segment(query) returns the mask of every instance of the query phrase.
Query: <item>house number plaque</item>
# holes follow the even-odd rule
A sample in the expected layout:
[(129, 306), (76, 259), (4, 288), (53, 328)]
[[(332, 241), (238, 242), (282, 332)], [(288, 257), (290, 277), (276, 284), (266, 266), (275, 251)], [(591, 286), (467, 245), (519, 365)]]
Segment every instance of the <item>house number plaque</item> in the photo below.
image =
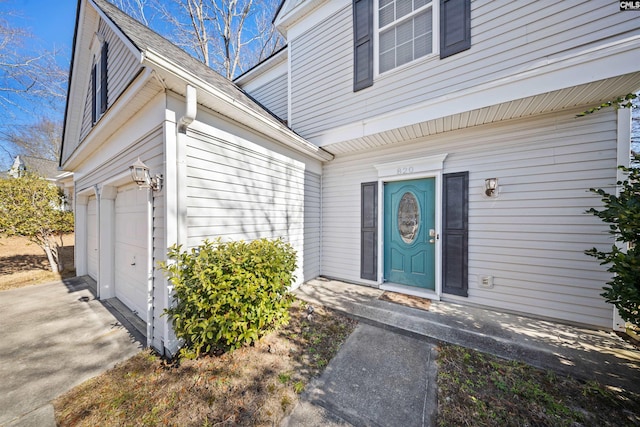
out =
[(414, 167), (412, 166), (408, 166), (406, 167), (398, 167), (397, 170), (397, 174), (400, 175), (409, 174), (414, 172)]

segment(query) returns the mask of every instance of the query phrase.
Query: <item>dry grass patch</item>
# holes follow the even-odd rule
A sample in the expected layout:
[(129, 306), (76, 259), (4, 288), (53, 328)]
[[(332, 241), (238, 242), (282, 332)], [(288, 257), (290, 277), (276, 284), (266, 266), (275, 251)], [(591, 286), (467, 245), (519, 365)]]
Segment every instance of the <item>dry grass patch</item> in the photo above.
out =
[(74, 259), (74, 233), (63, 235), (64, 246), (61, 251), (62, 260), (65, 269), (62, 274), (50, 272), (46, 255), (40, 247), (23, 237), (0, 237), (0, 291), (53, 281), (75, 276)]
[(168, 363), (149, 351), (142, 352), (108, 372), (77, 387), (55, 401), (56, 421), (62, 426), (155, 425), (204, 426), (269, 426), (276, 425), (293, 409), (304, 386), (322, 371), (356, 325), (355, 321), (330, 310), (316, 307), (312, 315), (304, 302), (296, 302), (291, 310), (291, 322), (280, 331), (267, 335), (255, 345), (217, 356), (208, 356), (195, 360), (183, 360), (178, 363)]
[(461, 347), (445, 345), (439, 349), (438, 363), (439, 367), (438, 380), (438, 425), (443, 426), (565, 426), (569, 427), (588, 426), (640, 426), (640, 396), (620, 389), (611, 389), (594, 382), (583, 382), (547, 371), (535, 368), (520, 362), (508, 361)]

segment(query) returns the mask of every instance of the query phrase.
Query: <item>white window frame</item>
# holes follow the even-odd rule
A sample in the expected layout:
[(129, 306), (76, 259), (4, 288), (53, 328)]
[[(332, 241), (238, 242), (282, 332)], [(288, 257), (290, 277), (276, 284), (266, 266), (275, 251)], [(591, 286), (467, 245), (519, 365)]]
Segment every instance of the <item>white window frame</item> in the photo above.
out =
[[(374, 0), (373, 23), (374, 29), (373, 33), (374, 41), (374, 56), (373, 60), (374, 72), (374, 80), (379, 76), (387, 76), (409, 67), (415, 66), (416, 64), (439, 55), (440, 39), (440, 12), (439, 8), (440, 0), (431, 0), (430, 5), (426, 5), (401, 19), (408, 19), (414, 15), (430, 8), (432, 9), (432, 42), (433, 44), (431, 53), (381, 73), (380, 74), (379, 67), (380, 46), (379, 39), (380, 33), (389, 28), (389, 25), (383, 29), (379, 29), (379, 0)], [(397, 22), (393, 24), (398, 25)]]

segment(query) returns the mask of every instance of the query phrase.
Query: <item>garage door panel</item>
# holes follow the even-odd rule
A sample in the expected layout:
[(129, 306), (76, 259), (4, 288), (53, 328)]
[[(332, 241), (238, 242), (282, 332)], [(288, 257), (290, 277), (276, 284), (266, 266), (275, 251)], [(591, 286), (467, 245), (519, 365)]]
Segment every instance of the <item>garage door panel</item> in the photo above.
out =
[(95, 280), (97, 280), (98, 266), (98, 243), (97, 220), (97, 199), (93, 196), (88, 198), (87, 213), (87, 228), (86, 232), (87, 244), (87, 274)]
[(136, 186), (119, 189), (116, 199), (115, 207), (115, 290), (117, 298), (143, 318), (146, 316), (147, 268), (147, 195), (145, 190), (139, 190)]

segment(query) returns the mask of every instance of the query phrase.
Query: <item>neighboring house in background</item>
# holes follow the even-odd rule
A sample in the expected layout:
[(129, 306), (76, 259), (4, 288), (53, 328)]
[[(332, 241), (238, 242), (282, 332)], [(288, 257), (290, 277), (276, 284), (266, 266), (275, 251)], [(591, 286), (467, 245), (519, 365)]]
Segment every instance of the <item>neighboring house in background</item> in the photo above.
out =
[(36, 174), (48, 180), (52, 181), (61, 173), (58, 169), (57, 162), (51, 160), (29, 156), (17, 155), (14, 160), (14, 161), (7, 174), (15, 178), (20, 176), (23, 172), (28, 172)]
[(27, 172), (33, 173), (55, 184), (60, 187), (64, 194), (63, 209), (73, 210), (73, 198), (74, 194), (72, 173), (59, 170), (57, 162), (52, 160), (30, 156), (21, 155), (17, 155), (10, 169), (6, 172), (6, 176), (15, 178), (20, 177), (22, 173)]
[[(612, 308), (599, 295), (609, 273), (582, 251), (593, 246), (604, 248), (613, 243), (605, 225), (584, 210), (600, 203), (589, 187), (615, 188), (617, 165), (629, 160), (630, 112), (609, 110), (578, 119), (574, 115), (595, 104), (640, 89), (640, 21), (633, 12), (620, 12), (616, 1), (507, 3), (481, 0), (405, 1), (361, 0), (283, 1), (274, 21), (289, 46), (231, 83), (104, 0), (79, 0), (60, 166), (73, 173), (76, 192), (76, 270), (97, 279), (99, 298), (118, 298), (146, 320), (149, 345), (172, 354), (178, 346), (163, 311), (170, 303), (168, 282), (156, 265), (174, 242), (191, 248), (206, 238), (245, 239), (282, 237), (293, 244), (299, 256), (296, 286), (319, 275), (406, 293), (603, 327), (616, 323)], [(140, 190), (131, 180), (129, 168), (139, 158), (150, 167), (151, 175), (163, 175), (159, 190)]]

